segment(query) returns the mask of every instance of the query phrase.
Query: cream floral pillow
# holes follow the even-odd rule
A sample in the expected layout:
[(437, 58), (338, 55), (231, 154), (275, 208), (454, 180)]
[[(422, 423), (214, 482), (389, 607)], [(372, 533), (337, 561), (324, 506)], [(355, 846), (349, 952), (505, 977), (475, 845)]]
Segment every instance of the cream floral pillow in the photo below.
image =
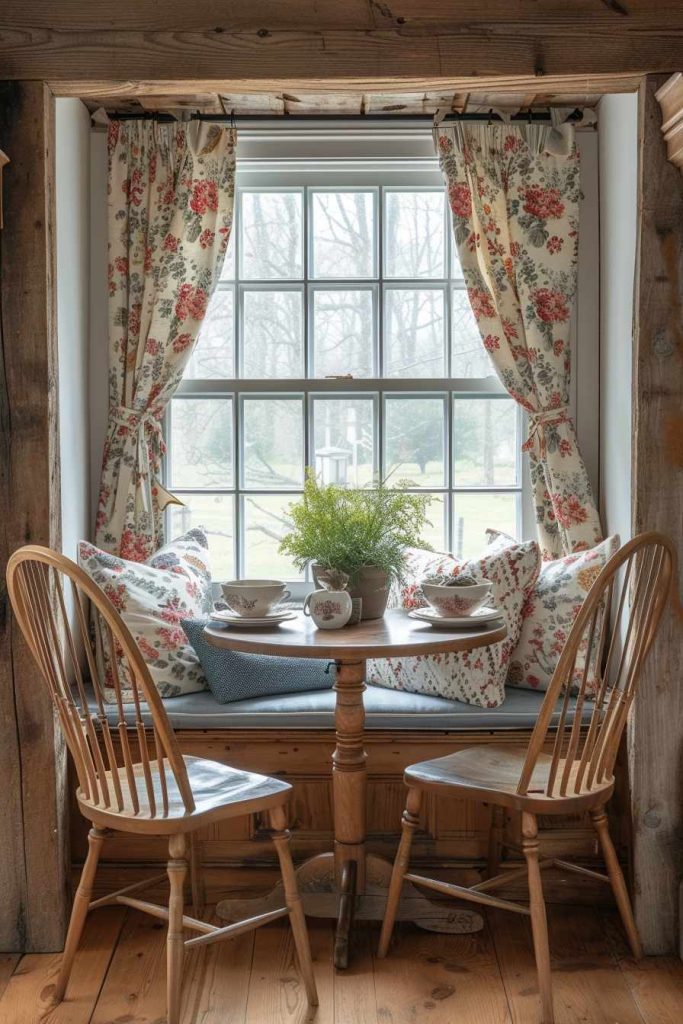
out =
[[(424, 602), (418, 593), (420, 580), (435, 571), (445, 574), (465, 572), (491, 581), (493, 585), (490, 603), (501, 610), (509, 634), (504, 641), (470, 652), (368, 661), (367, 677), (369, 682), (389, 688), (439, 696), (483, 707), (496, 707), (504, 701), (509, 657), (519, 638), (522, 609), (539, 573), (541, 558), (537, 542), (518, 543), (501, 536), (492, 541), (480, 558), (462, 562), (449, 555), (426, 553), (421, 558), (411, 550), (407, 557), (408, 577), (401, 590), (402, 606), (408, 608), (420, 607)], [(419, 575), (411, 576), (417, 568)]]
[[(546, 690), (572, 626), (590, 588), (607, 561), (619, 549), (620, 543), (618, 536), (612, 536), (590, 550), (571, 554), (543, 564), (535, 586), (529, 596), (522, 613), (522, 627), (519, 640), (510, 658), (507, 686)], [(581, 680), (585, 662), (585, 651), (579, 650), (575, 664), (574, 677), (577, 684)], [(587, 682), (587, 692), (590, 696), (595, 690), (595, 674), (594, 670)]]
[[(78, 548), (78, 563), (101, 588), (117, 609), (131, 632), (149, 668), (154, 684), (162, 697), (172, 697), (205, 689), (207, 685), (197, 656), (180, 624), (182, 619), (203, 618), (212, 610), (211, 579), (207, 539), (203, 530), (195, 528), (163, 547), (144, 563), (128, 561), (110, 554), (82, 541)], [(98, 649), (98, 656), (105, 680), (105, 699), (111, 702), (115, 700), (109, 651)], [(132, 700), (133, 694), (123, 672), (124, 699)]]

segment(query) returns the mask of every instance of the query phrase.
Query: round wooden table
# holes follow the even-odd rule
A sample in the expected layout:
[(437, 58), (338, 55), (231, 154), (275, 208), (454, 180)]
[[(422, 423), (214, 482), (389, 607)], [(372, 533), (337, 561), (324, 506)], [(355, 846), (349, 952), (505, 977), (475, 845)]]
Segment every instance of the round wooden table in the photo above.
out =
[[(387, 860), (365, 854), (366, 764), (363, 693), (365, 689), (366, 659), (470, 651), (505, 639), (506, 627), (449, 630), (437, 629), (410, 617), (404, 610), (388, 611), (383, 618), (336, 630), (318, 630), (309, 618), (298, 612), (296, 618), (267, 629), (205, 627), (206, 639), (215, 646), (240, 652), (276, 656), (327, 658), (336, 662), (335, 705), (336, 746), (332, 759), (334, 815), (334, 853), (314, 856), (298, 868), (297, 877), (307, 915), (337, 918), (334, 964), (339, 968), (347, 966), (349, 937), (353, 917), (382, 920), (391, 869)], [(476, 912), (435, 903), (406, 884), (398, 916), (433, 931), (464, 932), (479, 930), (484, 922)], [(279, 884), (264, 898), (221, 901), (217, 909), (220, 916), (231, 920), (281, 906), (283, 896)]]

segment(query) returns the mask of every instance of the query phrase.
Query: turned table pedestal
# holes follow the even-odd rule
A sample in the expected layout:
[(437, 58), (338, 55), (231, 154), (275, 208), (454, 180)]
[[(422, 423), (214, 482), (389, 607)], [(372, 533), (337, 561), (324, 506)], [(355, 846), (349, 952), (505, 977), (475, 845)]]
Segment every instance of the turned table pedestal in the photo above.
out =
[[(312, 857), (298, 868), (297, 877), (307, 916), (337, 918), (334, 963), (339, 969), (347, 966), (349, 939), (353, 918), (382, 920), (392, 865), (365, 852), (366, 770), (363, 693), (367, 659), (411, 656), (468, 651), (502, 640), (506, 634), (505, 626), (458, 630), (433, 629), (429, 624), (410, 618), (404, 610), (392, 610), (382, 618), (337, 630), (318, 630), (304, 614), (269, 629), (206, 627), (205, 636), (212, 645), (245, 653), (292, 657), (328, 658), (336, 663), (335, 751), (332, 756), (335, 852)], [(432, 901), (406, 883), (398, 915), (428, 930), (450, 932), (473, 932), (483, 927), (480, 915), (467, 909), (457, 909)], [(254, 899), (222, 900), (217, 909), (220, 916), (229, 919), (249, 916), (282, 905), (283, 895), (279, 884), (268, 895)]]

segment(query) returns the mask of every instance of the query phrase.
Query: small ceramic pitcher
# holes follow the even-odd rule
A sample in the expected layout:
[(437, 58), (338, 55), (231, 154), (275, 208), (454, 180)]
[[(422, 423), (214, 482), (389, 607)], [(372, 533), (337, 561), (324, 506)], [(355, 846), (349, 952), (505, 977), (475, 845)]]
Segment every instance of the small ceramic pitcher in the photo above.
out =
[(352, 602), (350, 594), (345, 590), (332, 591), (325, 589), (320, 589), (309, 594), (305, 601), (303, 609), (304, 614), (311, 617), (316, 626), (321, 629), (338, 629), (344, 627), (348, 622), (352, 612)]

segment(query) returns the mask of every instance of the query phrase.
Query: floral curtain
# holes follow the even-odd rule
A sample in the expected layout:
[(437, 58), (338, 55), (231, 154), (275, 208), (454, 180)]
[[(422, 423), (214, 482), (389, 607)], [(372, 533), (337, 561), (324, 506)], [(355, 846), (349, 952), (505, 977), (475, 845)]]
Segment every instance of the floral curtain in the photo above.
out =
[(109, 421), (104, 449), (95, 543), (124, 558), (144, 562), (163, 542), (163, 508), (177, 499), (162, 487), (159, 476), (164, 448), (161, 423), (164, 410), (177, 387), (194, 346), (226, 252), (233, 216), (236, 139), (234, 129), (196, 121), (178, 124), (132, 121), (111, 123), (108, 136), (109, 172)]
[(579, 165), (572, 127), (459, 123), (434, 129), (435, 142), (451, 208), (455, 239), (471, 304), (484, 345), (507, 392), (528, 412), (530, 429), (524, 448), (529, 453), (540, 544), (546, 560), (594, 546), (602, 537), (599, 517), (568, 409), (570, 377), (570, 320), (577, 284)]

